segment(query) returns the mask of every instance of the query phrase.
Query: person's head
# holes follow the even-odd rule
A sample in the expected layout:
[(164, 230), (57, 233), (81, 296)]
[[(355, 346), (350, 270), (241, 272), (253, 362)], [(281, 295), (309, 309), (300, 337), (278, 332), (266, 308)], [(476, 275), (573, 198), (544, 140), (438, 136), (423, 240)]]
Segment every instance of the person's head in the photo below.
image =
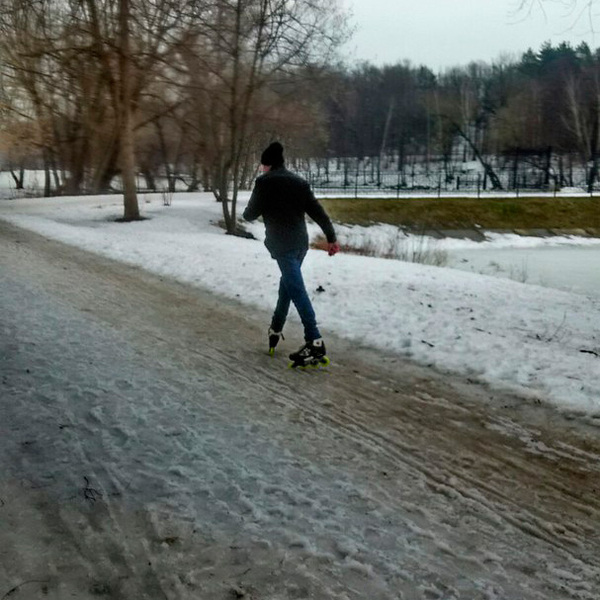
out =
[(283, 151), (283, 146), (278, 142), (273, 142), (262, 152), (260, 161), (264, 172), (273, 169), (281, 168), (284, 164)]

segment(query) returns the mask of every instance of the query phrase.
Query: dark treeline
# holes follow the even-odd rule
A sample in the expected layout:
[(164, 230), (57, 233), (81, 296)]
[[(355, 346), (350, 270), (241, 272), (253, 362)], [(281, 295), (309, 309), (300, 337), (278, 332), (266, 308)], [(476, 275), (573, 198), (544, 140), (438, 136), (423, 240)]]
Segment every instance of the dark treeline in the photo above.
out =
[(538, 51), (529, 50), (519, 58), (489, 64), (478, 62), (436, 74), (426, 67), (401, 64), (380, 67), (364, 64), (352, 69), (341, 69), (332, 74), (325, 103), (328, 127), (327, 145), (321, 156), (367, 158), (389, 162), (393, 159), (398, 170), (404, 169), (409, 161), (427, 165), (432, 161), (441, 162), (449, 174), (456, 162), (478, 160), (493, 187), (502, 188), (496, 169), (526, 162), (541, 171), (543, 185), (572, 185), (574, 168), (584, 175), (589, 187), (597, 180), (598, 168), (600, 113), (600, 50), (592, 51), (585, 42), (575, 48), (565, 42), (555, 47), (548, 43)]

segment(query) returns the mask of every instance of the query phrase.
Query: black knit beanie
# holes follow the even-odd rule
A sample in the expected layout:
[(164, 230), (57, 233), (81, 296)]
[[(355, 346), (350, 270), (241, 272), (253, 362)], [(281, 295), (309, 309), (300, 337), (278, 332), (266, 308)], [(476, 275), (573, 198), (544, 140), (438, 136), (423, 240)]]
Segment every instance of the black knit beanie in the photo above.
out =
[(284, 164), (283, 151), (283, 146), (278, 142), (273, 142), (262, 152), (261, 157), (261, 164), (267, 166), (274, 168), (280, 167)]

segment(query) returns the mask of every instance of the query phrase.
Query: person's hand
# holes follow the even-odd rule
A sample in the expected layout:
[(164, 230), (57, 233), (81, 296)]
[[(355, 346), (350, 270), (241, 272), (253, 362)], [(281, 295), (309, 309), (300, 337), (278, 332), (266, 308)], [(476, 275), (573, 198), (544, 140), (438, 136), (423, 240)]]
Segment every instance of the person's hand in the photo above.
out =
[(333, 256), (339, 252), (340, 250), (340, 246), (338, 242), (333, 242), (335, 243), (328, 243), (328, 252), (329, 256)]

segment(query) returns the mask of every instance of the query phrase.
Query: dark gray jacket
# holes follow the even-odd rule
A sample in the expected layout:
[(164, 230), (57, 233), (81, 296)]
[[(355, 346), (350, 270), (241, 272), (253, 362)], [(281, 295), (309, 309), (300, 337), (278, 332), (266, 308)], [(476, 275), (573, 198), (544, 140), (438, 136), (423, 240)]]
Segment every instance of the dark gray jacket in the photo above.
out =
[(243, 214), (245, 220), (252, 221), (262, 216), (265, 224), (266, 232), (265, 245), (274, 258), (290, 252), (307, 249), (309, 240), (305, 220), (305, 214), (312, 218), (322, 229), (329, 243), (336, 242), (335, 232), (330, 219), (321, 205), (314, 196), (308, 183), (302, 178), (282, 167), (267, 172), (256, 179), (255, 186), (248, 205)]

